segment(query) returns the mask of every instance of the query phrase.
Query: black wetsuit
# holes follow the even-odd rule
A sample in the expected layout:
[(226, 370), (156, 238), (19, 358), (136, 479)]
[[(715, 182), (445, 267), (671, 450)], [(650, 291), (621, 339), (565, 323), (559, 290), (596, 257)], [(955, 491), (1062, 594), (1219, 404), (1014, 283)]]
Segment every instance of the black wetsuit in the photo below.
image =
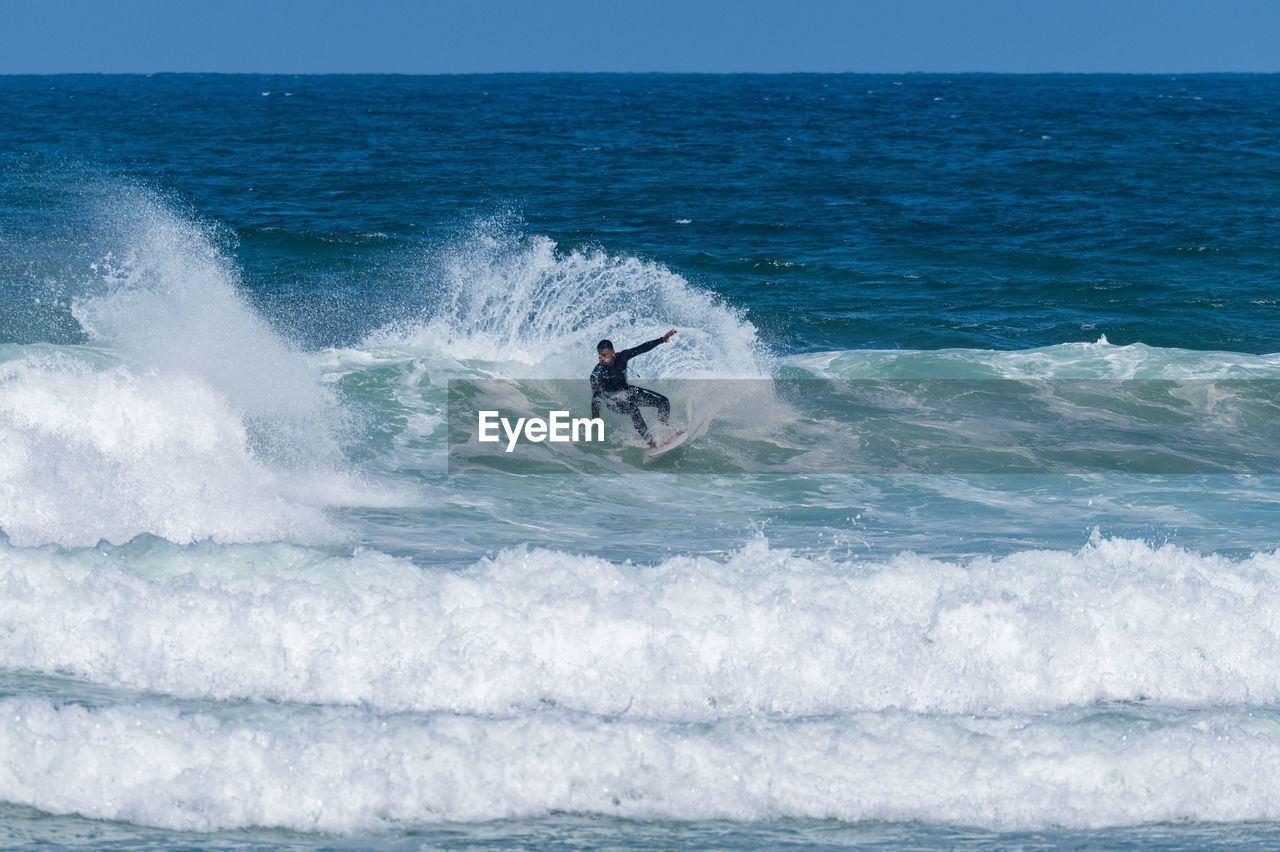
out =
[(664, 338), (658, 338), (628, 349), (616, 352), (612, 364), (598, 363), (590, 377), (592, 392), (591, 414), (593, 418), (599, 417), (601, 401), (613, 410), (629, 415), (636, 429), (644, 440), (652, 442), (653, 438), (639, 409), (641, 404), (656, 407), (659, 421), (666, 426), (671, 404), (665, 396), (650, 390), (630, 385), (626, 376), (626, 367), (630, 358), (648, 351), (665, 342)]

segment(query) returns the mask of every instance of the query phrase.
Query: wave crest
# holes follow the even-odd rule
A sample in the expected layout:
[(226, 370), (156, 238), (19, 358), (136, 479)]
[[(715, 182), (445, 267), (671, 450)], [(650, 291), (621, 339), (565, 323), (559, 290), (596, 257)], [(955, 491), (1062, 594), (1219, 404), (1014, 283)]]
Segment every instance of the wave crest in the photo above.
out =
[(639, 375), (659, 377), (763, 377), (769, 375), (773, 360), (742, 311), (735, 309), (661, 264), (632, 257), (614, 257), (602, 251), (562, 250), (549, 237), (521, 235), (500, 221), (483, 223), (444, 257), (440, 279), (429, 287), (421, 313), (380, 330), (365, 341), (365, 347), (402, 347), (445, 354), (459, 361), (500, 362), (515, 368), (535, 366), (541, 378), (572, 377), (590, 370), (595, 361), (595, 345), (601, 338), (613, 339), (618, 348), (635, 345), (675, 327), (680, 331), (673, 344), (654, 351), (635, 367)]

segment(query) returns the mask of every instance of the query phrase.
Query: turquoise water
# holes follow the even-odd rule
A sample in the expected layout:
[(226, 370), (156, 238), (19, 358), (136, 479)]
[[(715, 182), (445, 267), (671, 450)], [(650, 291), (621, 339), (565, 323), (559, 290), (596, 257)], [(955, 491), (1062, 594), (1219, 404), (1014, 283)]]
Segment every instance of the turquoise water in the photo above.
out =
[[(1280, 317), (1270, 280), (1280, 261), (1280, 77), (722, 76), (269, 77), (0, 77), (0, 381), (0, 841), (91, 848), (1191, 848), (1275, 843), (1280, 749), (1275, 379), (1280, 379)], [(597, 339), (631, 346), (675, 328), (673, 341), (632, 362), (632, 381), (664, 390), (692, 440), (657, 466), (620, 417), (599, 446), (556, 448), (549, 474), (491, 452), (479, 473), (458, 467), (449, 388), (520, 389), (517, 404), (584, 408)]]

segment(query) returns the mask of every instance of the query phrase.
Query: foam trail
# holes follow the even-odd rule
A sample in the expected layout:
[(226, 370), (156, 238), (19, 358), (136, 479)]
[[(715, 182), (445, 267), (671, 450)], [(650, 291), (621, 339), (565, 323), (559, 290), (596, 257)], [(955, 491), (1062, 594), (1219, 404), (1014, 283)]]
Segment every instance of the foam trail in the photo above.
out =
[(397, 345), (444, 352), (457, 359), (505, 363), (509, 372), (518, 365), (537, 366), (539, 378), (575, 378), (594, 363), (596, 341), (611, 338), (619, 348), (634, 345), (677, 327), (679, 336), (634, 365), (638, 375), (687, 378), (768, 377), (772, 360), (759, 341), (754, 327), (743, 315), (660, 264), (631, 257), (613, 257), (601, 251), (561, 251), (550, 238), (519, 236), (506, 222), (484, 222), (444, 258), (442, 280), (436, 285), (422, 316), (383, 330), (366, 341), (366, 347)]

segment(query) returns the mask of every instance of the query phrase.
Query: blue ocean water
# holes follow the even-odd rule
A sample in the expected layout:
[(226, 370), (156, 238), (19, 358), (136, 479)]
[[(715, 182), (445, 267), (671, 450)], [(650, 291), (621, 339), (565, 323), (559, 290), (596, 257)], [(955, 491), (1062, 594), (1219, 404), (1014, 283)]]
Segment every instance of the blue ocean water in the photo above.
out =
[[(1280, 834), (1280, 558), (1276, 549), (1280, 483), (1259, 460), (1274, 458), (1280, 354), (1280, 76), (259, 76), (0, 77), (0, 706), (0, 844), (76, 848), (1257, 848)], [(449, 467), (449, 382), (582, 382), (603, 336), (630, 347), (671, 329), (675, 339), (633, 362), (632, 380), (672, 391), (673, 416), (695, 435), (668, 463), (645, 469), (639, 439), (618, 427), (603, 447), (566, 455), (560, 474), (461, 473)], [(1077, 468), (982, 473), (978, 438), (1020, 449), (1080, 410), (1103, 418), (1105, 441)], [(937, 425), (935, 383), (1005, 382), (1036, 405), (972, 395), (986, 417)], [(870, 417), (862, 398), (784, 399), (789, 382), (884, 387), (898, 415)], [(1105, 453), (1185, 462), (1192, 473), (1107, 472)], [(888, 448), (929, 464), (855, 472)], [(1173, 439), (1193, 420), (1214, 430), (1187, 450)], [(741, 473), (781, 460), (811, 460), (779, 474)]]

